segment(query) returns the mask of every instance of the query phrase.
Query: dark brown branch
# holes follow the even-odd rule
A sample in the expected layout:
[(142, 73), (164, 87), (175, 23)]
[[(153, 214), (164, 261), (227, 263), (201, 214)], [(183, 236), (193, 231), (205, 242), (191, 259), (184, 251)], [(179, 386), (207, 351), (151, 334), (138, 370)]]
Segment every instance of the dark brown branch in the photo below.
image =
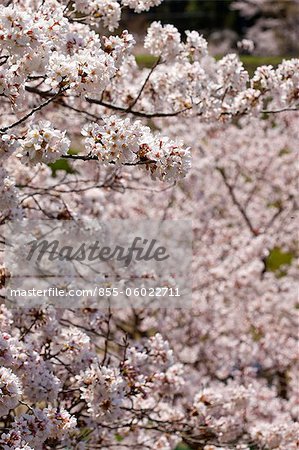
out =
[(238, 209), (244, 220), (251, 233), (255, 236), (259, 235), (258, 234), (258, 233), (253, 226), (245, 210), (236, 197), (235, 193), (233, 188), (228, 181), (227, 176), (224, 169), (220, 167), (216, 167), (216, 168), (220, 174), (224, 182), (224, 183), (228, 190), (231, 198), (234, 204)]
[(88, 103), (95, 104), (117, 111), (125, 113), (129, 113), (134, 115), (138, 117), (150, 118), (167, 117), (173, 117), (178, 115), (191, 109), (193, 107), (188, 107), (178, 111), (174, 112), (170, 112), (166, 113), (162, 112), (152, 113), (148, 113), (140, 111), (132, 110), (128, 110), (128, 108), (126, 108), (103, 102), (103, 101), (86, 97), (85, 99)]
[(275, 114), (290, 111), (299, 111), (299, 104), (298, 106), (292, 107), (287, 107), (275, 110), (263, 110), (260, 112), (267, 114)]
[[(84, 155), (71, 155), (67, 154), (67, 155), (62, 156), (62, 158), (69, 159), (87, 161), (94, 160), (99, 161), (99, 159), (97, 155), (90, 155), (92, 154)], [(152, 164), (156, 162), (157, 161), (149, 160), (145, 160), (143, 161), (139, 161), (130, 163), (128, 162), (123, 163), (120, 165), (131, 166), (135, 166), (139, 165)], [(114, 161), (110, 161), (109, 164), (116, 164), (116, 162)]]
[[(105, 103), (104, 101), (87, 97), (84, 97), (86, 101), (91, 104), (95, 104), (117, 111), (125, 113), (129, 113), (134, 115), (138, 117), (150, 118), (167, 117), (173, 117), (178, 115), (193, 108), (191, 107), (187, 107), (181, 110), (173, 112), (166, 112), (148, 113), (140, 111), (132, 110), (128, 110), (128, 108), (122, 107), (108, 103)], [(29, 92), (37, 94), (44, 98), (53, 97), (54, 95), (53, 93), (39, 90), (35, 87), (30, 86), (26, 86), (25, 89)]]
[(34, 108), (28, 113), (16, 122), (10, 125), (0, 129), (0, 132), (3, 133), (10, 129), (15, 127), (23, 123), (24, 122), (35, 113), (39, 111), (55, 100), (64, 92), (69, 88), (67, 87), (66, 87), (40, 105)]
[(265, 231), (266, 231), (273, 225), (277, 218), (281, 215), (284, 210), (283, 207), (279, 207), (277, 211), (272, 217), (266, 225), (265, 227)]
[(67, 159), (80, 160), (85, 161), (96, 160), (98, 161), (99, 159), (97, 155), (89, 155), (91, 154), (85, 155), (76, 155), (66, 154), (68, 155), (63, 155), (62, 158)]
[(161, 56), (160, 56), (150, 70), (139, 92), (137, 96), (131, 105), (127, 108), (127, 112), (131, 112), (133, 107), (135, 106), (141, 96), (143, 91), (144, 91), (145, 87), (149, 80), (149, 79), (156, 68), (160, 63), (161, 61)]
[(31, 93), (37, 94), (42, 97), (45, 98), (53, 97), (55, 95), (49, 91), (47, 91), (49, 92), (40, 90), (36, 87), (30, 86), (25, 85), (25, 90)]
[(103, 120), (101, 117), (87, 111), (82, 110), (72, 106), (66, 103), (64, 102), (66, 101), (59, 101), (59, 104), (65, 108), (69, 109), (78, 113), (83, 114), (95, 120), (100, 121), (98, 120)]

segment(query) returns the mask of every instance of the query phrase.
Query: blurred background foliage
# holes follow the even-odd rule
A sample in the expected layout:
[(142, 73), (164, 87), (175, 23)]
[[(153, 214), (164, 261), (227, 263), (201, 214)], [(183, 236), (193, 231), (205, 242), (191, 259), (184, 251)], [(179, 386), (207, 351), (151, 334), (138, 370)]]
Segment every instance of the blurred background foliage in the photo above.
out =
[[(283, 59), (287, 59), (287, 57), (277, 56), (265, 56), (245, 55), (241, 55), (240, 58), (244, 65), (244, 66), (248, 71), (250, 76), (252, 76), (254, 72), (257, 67), (263, 64), (269, 65), (273, 65), (275, 68)], [(135, 56), (137, 62), (140, 67), (144, 67), (151, 68), (156, 62), (157, 58), (148, 54), (140, 53)], [(216, 57), (217, 60), (220, 56)]]
[[(245, 8), (238, 8), (236, 0), (164, 0), (160, 6), (149, 9), (150, 11), (140, 14), (134, 14), (132, 10), (125, 9), (121, 27), (131, 29), (141, 44), (148, 25), (152, 22), (157, 20), (164, 24), (168, 23), (172, 24), (182, 33), (186, 30), (197, 30), (209, 41), (211, 53), (218, 55), (222, 55), (233, 49), (236, 49), (237, 42), (248, 35), (248, 30), (252, 30), (252, 37), (259, 41), (255, 54), (261, 56), (279, 55), (284, 56), (297, 56), (299, 52), (299, 0), (263, 0), (259, 2), (255, 0), (241, 0), (245, 4)], [(253, 9), (253, 13), (249, 14), (245, 12), (247, 4), (251, 5), (251, 1), (259, 6)], [(279, 45), (271, 45), (275, 39)]]
[(150, 10), (145, 16), (149, 20), (159, 20), (163, 23), (171, 23), (177, 27), (182, 32), (189, 29), (201, 30), (205, 35), (209, 35), (211, 32), (226, 28), (241, 33), (242, 29), (246, 24), (244, 20), (237, 11), (231, 9), (232, 0), (164, 0), (164, 2), (159, 6)]

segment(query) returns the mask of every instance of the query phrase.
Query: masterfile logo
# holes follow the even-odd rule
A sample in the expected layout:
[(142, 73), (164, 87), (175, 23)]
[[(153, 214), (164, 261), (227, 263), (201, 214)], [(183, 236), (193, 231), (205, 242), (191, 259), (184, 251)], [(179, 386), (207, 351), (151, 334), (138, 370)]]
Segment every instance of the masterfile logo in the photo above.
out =
[(10, 222), (5, 228), (5, 260), (12, 273), (9, 282), (8, 295), (13, 304), (20, 306), (45, 305), (50, 304), (61, 307), (102, 306), (105, 302), (118, 307), (125, 307), (133, 302), (137, 306), (153, 306), (154, 301), (161, 303), (163, 296), (163, 307), (179, 306), (183, 307), (191, 305), (191, 290), (192, 284), (190, 279), (192, 256), (192, 230), (190, 221), (157, 221), (149, 220), (137, 221), (115, 220), (107, 222), (66, 220), (45, 220), (35, 221), (25, 220), (17, 222)]

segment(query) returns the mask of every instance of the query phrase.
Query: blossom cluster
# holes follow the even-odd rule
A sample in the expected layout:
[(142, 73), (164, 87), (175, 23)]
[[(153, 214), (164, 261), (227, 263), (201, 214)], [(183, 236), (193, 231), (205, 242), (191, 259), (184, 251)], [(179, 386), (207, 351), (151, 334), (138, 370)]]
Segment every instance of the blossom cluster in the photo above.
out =
[[(132, 98), (138, 98), (137, 114), (141, 112), (146, 116), (152, 116), (157, 111), (164, 111), (170, 115), (176, 113), (196, 117), (201, 116), (205, 121), (222, 120), (229, 120), (233, 117), (245, 114), (259, 115), (264, 110), (273, 110), (298, 106), (298, 59), (284, 60), (275, 70), (271, 65), (263, 67), (264, 75), (259, 70), (250, 78), (249, 74), (237, 55), (233, 53), (229, 54), (218, 60), (210, 56), (207, 49), (207, 42), (197, 31), (187, 32), (185, 43), (178, 31), (173, 25), (163, 25), (159, 22), (153, 22), (149, 28), (145, 40), (145, 48), (158, 59), (155, 67), (147, 72), (148, 79), (145, 84), (146, 74), (141, 73), (134, 61), (129, 59), (120, 69), (117, 76), (106, 89), (105, 98), (110, 99), (105, 104), (117, 105), (120, 109), (127, 110), (132, 102)], [(262, 76), (263, 82), (259, 83)], [(141, 92), (139, 86), (143, 86)]]
[(18, 192), (15, 186), (14, 180), (10, 177), (8, 172), (2, 167), (0, 167), (0, 204), (1, 214), (5, 217), (15, 218), (21, 217), (21, 210), (18, 204)]
[(74, 4), (75, 10), (87, 16), (88, 16), (90, 23), (100, 23), (111, 32), (118, 28), (121, 17), (121, 6), (127, 6), (132, 9), (137, 13), (144, 11), (148, 11), (151, 7), (159, 5), (163, 0), (121, 0), (120, 2), (117, 0), (74, 0)]
[[(51, 0), (41, 8), (39, 14), (29, 14), (30, 5), (24, 2), (24, 9), (21, 5), (1, 6), (0, 13), (0, 38), (2, 43), (3, 59), (1, 66), (1, 92), (14, 104), (21, 101), (24, 93), (24, 84), (28, 76), (44, 78), (46, 82), (45, 87), (50, 86), (55, 90), (64, 87), (75, 89), (79, 93), (88, 93), (100, 95), (110, 80), (115, 74), (117, 62), (113, 57), (113, 53), (109, 54), (102, 49), (99, 36), (86, 25), (69, 22), (64, 14), (65, 7), (56, 0)], [(118, 40), (118, 47), (122, 46), (129, 50), (132, 43), (125, 32)], [(106, 2), (102, 2), (102, 6), (107, 10)]]
[(17, 155), (24, 162), (32, 165), (43, 162), (46, 163), (51, 163), (58, 159), (61, 155), (65, 155), (69, 149), (70, 143), (69, 139), (65, 136), (66, 132), (62, 132), (52, 127), (50, 122), (46, 121), (40, 121), (32, 126), (18, 142), (21, 150)]
[(138, 121), (131, 123), (130, 119), (121, 119), (116, 116), (110, 116), (102, 119), (104, 122), (102, 126), (95, 124), (90, 124), (82, 130), (83, 136), (86, 136), (85, 143), (85, 147), (90, 154), (95, 155), (101, 160), (108, 163), (121, 164), (138, 164), (148, 169), (153, 177), (169, 181), (179, 179), (185, 176), (190, 167), (190, 153), (188, 148), (184, 148), (182, 143), (176, 143), (168, 138), (152, 135), (150, 128), (143, 125)]
[[(189, 448), (211, 450), (296, 450), (298, 435), (298, 297), (297, 198), (299, 119), (298, 110), (299, 59), (283, 60), (277, 67), (261, 65), (251, 77), (236, 54), (229, 54), (217, 60), (209, 54), (207, 41), (196, 31), (187, 31), (184, 39), (174, 26), (154, 22), (148, 29), (144, 47), (157, 58), (151, 69), (139, 68), (132, 53), (135, 38), (126, 31), (116, 36), (102, 36), (100, 26), (116, 29), (123, 5), (139, 12), (161, 3), (157, 0), (73, 0), (15, 0), (1, 3), (0, 14), (0, 228), (15, 219), (100, 220), (122, 219), (191, 220), (193, 236), (192, 299), (190, 308), (135, 307), (134, 301), (118, 309), (97, 309), (88, 303), (82, 309), (46, 307), (10, 308), (6, 283), (17, 274), (3, 259), (6, 242), (0, 239), (0, 447), (6, 450), (94, 449), (175, 450), (180, 443)], [(60, 282), (67, 286), (75, 281), (71, 273)], [(252, 43), (242, 42), (248, 50)], [(265, 2), (251, 1), (254, 6)]]
[(157, 6), (162, 3), (163, 0), (122, 0), (122, 4), (125, 6), (128, 6), (136, 12), (139, 13), (143, 11), (147, 11), (152, 7)]

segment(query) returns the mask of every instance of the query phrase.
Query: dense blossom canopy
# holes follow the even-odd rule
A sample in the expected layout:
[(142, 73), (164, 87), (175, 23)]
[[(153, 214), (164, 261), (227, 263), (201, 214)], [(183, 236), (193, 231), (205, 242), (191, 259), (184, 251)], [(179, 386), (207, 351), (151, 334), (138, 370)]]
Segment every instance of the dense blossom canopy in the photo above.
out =
[[(138, 449), (173, 450), (181, 442), (196, 450), (296, 450), (298, 434), (298, 364), (296, 276), (296, 208), (299, 123), (299, 59), (284, 60), (278, 67), (260, 66), (251, 77), (236, 54), (229, 54), (218, 60), (209, 55), (207, 41), (195, 31), (188, 31), (182, 37), (173, 25), (150, 24), (143, 47), (156, 58), (152, 69), (139, 68), (133, 55), (134, 39), (127, 31), (107, 37), (98, 32), (100, 26), (112, 31), (117, 29), (124, 6), (140, 12), (159, 4), (162, 0), (5, 0), (0, 7), (0, 222), (23, 218), (72, 219), (192, 219), (194, 242), (192, 309), (124, 308), (116, 310), (35, 308), (28, 309), (0, 307), (0, 447), (5, 450), (90, 449)], [(5, 281), (11, 276), (10, 267), (4, 267), (1, 248), (0, 291), (5, 299)]]

